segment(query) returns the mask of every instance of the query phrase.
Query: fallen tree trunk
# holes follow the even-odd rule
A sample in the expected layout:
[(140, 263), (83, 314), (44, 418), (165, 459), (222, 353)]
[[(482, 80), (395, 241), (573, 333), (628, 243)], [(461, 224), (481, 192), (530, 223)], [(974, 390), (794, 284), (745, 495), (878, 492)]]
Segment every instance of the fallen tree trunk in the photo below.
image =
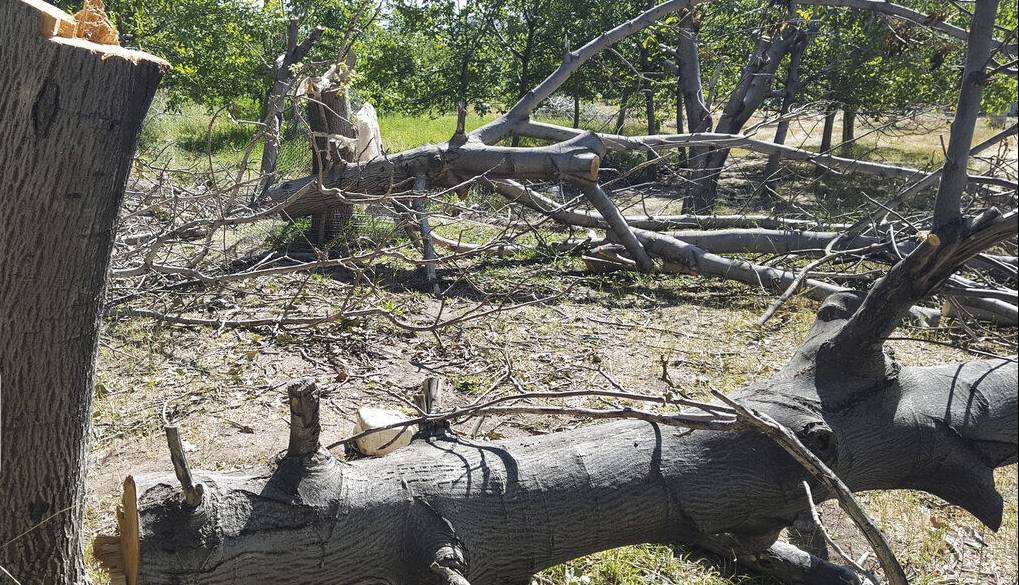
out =
[[(809, 478), (799, 465), (767, 438), (754, 432), (684, 431), (642, 422), (617, 422), (520, 440), (478, 442), (447, 435), (418, 438), (410, 447), (383, 458), (342, 464), (326, 453), (286, 457), (265, 472), (237, 474), (196, 473), (205, 491), (204, 503), (193, 509), (184, 503), (173, 476), (141, 476), (127, 479), (120, 548), (138, 559), (138, 576), (128, 575), (128, 582), (148, 585), (190, 583), (260, 583), (331, 584), (428, 582), (432, 563), (452, 567), (474, 585), (522, 583), (542, 569), (588, 553), (633, 543), (704, 543), (721, 534), (730, 534), (744, 554), (763, 553), (807, 505), (799, 485)], [(1016, 362), (997, 360), (927, 368), (905, 368), (886, 386), (873, 387), (851, 402), (834, 399), (863, 380), (845, 379), (845, 387), (813, 385), (815, 378), (795, 372), (795, 367), (738, 395), (746, 404), (769, 414), (792, 430), (854, 490), (921, 488), (966, 508), (994, 529), (1000, 524), (1003, 504), (993, 485), (993, 467), (1015, 463), (1017, 441)], [(811, 485), (820, 500), (833, 497), (820, 486)], [(110, 566), (118, 563), (116, 551), (105, 557)]]
[[(782, 292), (794, 284), (798, 275), (794, 272), (723, 257), (718, 254), (729, 253), (802, 254), (821, 253), (839, 234), (835, 232), (798, 231), (790, 229), (738, 228), (720, 230), (658, 233), (653, 229), (681, 222), (682, 216), (656, 218), (638, 217), (624, 217), (642, 247), (665, 261), (661, 268), (665, 272), (713, 276), (733, 280), (775, 292)], [(492, 186), (509, 199), (528, 206), (568, 225), (606, 229), (608, 240), (616, 242), (621, 229), (609, 226), (599, 213), (563, 208), (539, 193), (513, 181), (499, 181)], [(1019, 321), (1016, 306), (1004, 301), (968, 298), (966, 302), (975, 316), (1000, 325), (1015, 326)], [(795, 226), (797, 221), (763, 217), (707, 216), (685, 216), (686, 221), (710, 225), (714, 223), (742, 225), (762, 224)], [(831, 294), (851, 289), (814, 279), (805, 279), (802, 284), (806, 296), (822, 302)], [(917, 306), (909, 311), (923, 323), (936, 324), (943, 315), (934, 309)], [(882, 242), (878, 237), (858, 235), (842, 243), (841, 249), (864, 247)], [(1015, 259), (1004, 257), (978, 257), (970, 258), (967, 265), (985, 269), (997, 262), (1011, 264)], [(901, 243), (897, 249), (903, 254), (909, 254), (922, 244), (914, 240)]]
[(422, 177), (431, 185), (453, 185), (462, 182), (461, 178), (481, 176), (492, 178), (546, 179), (552, 177), (576, 177), (591, 181), (597, 180), (603, 150), (600, 139), (593, 134), (587, 133), (552, 146), (533, 148), (521, 148), (486, 146), (476, 139), (426, 146), (399, 154), (364, 162), (333, 166), (321, 178), (317, 175), (280, 183), (269, 190), (269, 196), (275, 203), (294, 199), (285, 209), (291, 216), (299, 216), (332, 210), (344, 204), (400, 195), (410, 196), (415, 178)]

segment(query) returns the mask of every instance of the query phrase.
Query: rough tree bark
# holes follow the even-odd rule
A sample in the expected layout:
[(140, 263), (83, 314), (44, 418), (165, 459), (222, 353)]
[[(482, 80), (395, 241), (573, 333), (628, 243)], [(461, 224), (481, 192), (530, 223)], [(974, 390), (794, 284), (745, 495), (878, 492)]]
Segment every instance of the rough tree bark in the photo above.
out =
[(840, 149), (840, 155), (844, 157), (851, 157), (854, 149), (855, 135), (855, 127), (857, 115), (857, 110), (855, 106), (845, 106), (843, 109), (843, 120)]
[[(120, 546), (140, 552), (139, 584), (292, 582), (296, 584), (427, 583), (433, 562), (456, 569), (473, 585), (517, 584), (547, 567), (587, 553), (628, 544), (648, 542), (705, 544), (725, 534), (745, 556), (775, 553), (777, 532), (807, 509), (800, 482), (808, 478), (796, 462), (762, 435), (748, 432), (684, 431), (643, 422), (619, 422), (521, 440), (478, 442), (447, 435), (420, 438), (410, 447), (382, 459), (341, 464), (327, 454), (287, 457), (263, 472), (236, 474), (195, 474), (207, 497), (197, 510), (185, 506), (173, 476), (141, 476), (129, 480), (125, 496), (128, 523), (138, 522), (140, 538), (121, 541)], [(926, 368), (904, 368), (889, 376), (847, 376), (819, 363), (816, 357), (859, 301), (846, 296), (825, 305), (804, 347), (782, 373), (736, 395), (748, 405), (770, 415), (792, 430), (854, 490), (922, 488), (966, 508), (991, 527), (999, 526), (1003, 504), (993, 485), (992, 468), (1016, 462), (1016, 363), (1002, 360)], [(800, 572), (797, 582), (832, 583), (831, 576), (813, 579)], [(815, 496), (821, 500), (833, 497), (812, 481)], [(816, 559), (804, 565), (829, 567)]]
[[(348, 48), (345, 55), (341, 55), (335, 65), (319, 78), (308, 81), (307, 102), (308, 125), (312, 135), (312, 174), (316, 175), (335, 165), (344, 165), (357, 159), (359, 153), (354, 152), (356, 147), (339, 144), (335, 137), (355, 138), (356, 134), (352, 121), (353, 114), (350, 100), (349, 87), (358, 60), (352, 48)], [(348, 225), (354, 212), (351, 204), (341, 204), (333, 210), (313, 214), (309, 237), (313, 244), (325, 245)]]
[(116, 221), (138, 134), (166, 63), (143, 53), (72, 38), (76, 22), (67, 14), (38, 0), (7, 0), (0, 9), (0, 85), (7, 89), (0, 96), (0, 238), (0, 370), (4, 384), (0, 445), (0, 564), (23, 584), (74, 584), (84, 582), (81, 536), (87, 454), (99, 318)]
[(819, 152), (823, 154), (830, 153), (832, 149), (834, 124), (838, 110), (834, 103), (829, 102), (826, 106), (824, 113), (824, 117), (821, 142), (819, 148)]
[[(101, 540), (102, 559), (126, 573), (129, 585), (197, 583), (398, 584), (518, 585), (541, 569), (592, 551), (639, 542), (690, 543), (733, 552), (738, 559), (801, 583), (860, 582), (840, 569), (775, 541), (779, 533), (810, 507), (801, 486), (805, 479), (818, 500), (834, 497), (783, 450), (762, 434), (737, 426), (680, 432), (660, 422), (618, 422), (520, 440), (476, 443), (434, 428), (424, 429), (412, 446), (382, 459), (344, 463), (313, 447), (317, 424), (304, 398), (291, 414), (300, 441), (265, 471), (229, 474), (196, 473), (205, 495), (197, 508), (184, 500), (172, 475), (151, 475), (127, 479), (120, 538)], [(915, 304), (937, 290), (958, 269), (983, 250), (1016, 234), (1017, 215), (988, 210), (976, 218), (963, 219), (960, 205), (972, 132), (953, 133), (943, 176), (932, 231), (865, 294), (835, 293), (821, 308), (806, 339), (782, 371), (735, 394), (736, 400), (777, 420), (853, 490), (920, 488), (965, 508), (993, 529), (1000, 527), (1004, 502), (994, 487), (993, 469), (1016, 463), (1019, 443), (1016, 360), (1002, 359), (924, 368), (903, 367), (885, 347), (885, 340)], [(456, 143), (416, 151), (362, 183), (366, 166), (329, 184), (349, 191), (358, 185), (380, 189), (456, 170), (472, 170), (491, 179), (501, 176), (580, 177), (595, 186), (587, 193), (619, 238), (637, 237), (626, 247), (636, 256), (650, 248), (675, 249), (672, 259), (688, 270), (702, 270), (708, 258), (678, 239), (634, 230), (594, 183), (605, 142), (589, 132), (544, 149), (507, 149), (484, 146), (502, 138), (569, 74), (567, 63), (503, 117)], [(971, 125), (979, 105), (980, 69), (987, 62), (989, 43), (970, 42), (956, 126)], [(977, 0), (971, 36), (990, 35), (996, 1)], [(590, 58), (587, 46), (575, 58)]]

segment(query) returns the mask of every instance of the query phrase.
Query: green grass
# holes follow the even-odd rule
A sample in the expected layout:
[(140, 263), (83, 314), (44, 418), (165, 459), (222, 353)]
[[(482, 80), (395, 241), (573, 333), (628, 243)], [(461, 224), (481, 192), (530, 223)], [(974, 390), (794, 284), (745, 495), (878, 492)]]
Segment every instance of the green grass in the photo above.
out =
[[(208, 163), (210, 151), (215, 164), (227, 166), (239, 163), (257, 128), (255, 124), (234, 122), (225, 111), (215, 115), (200, 106), (188, 104), (179, 112), (165, 112), (158, 100), (145, 124), (139, 142), (139, 152), (145, 159), (171, 161), (180, 166)], [(457, 116), (453, 114), (428, 114), (415, 116), (398, 113), (381, 113), (379, 122), (386, 150), (392, 154), (430, 143), (440, 143), (449, 139), (456, 130)], [(305, 135), (301, 128), (289, 130), (285, 121), (280, 155), (281, 167), (310, 167), (310, 148)], [(471, 131), (497, 118), (497, 114), (480, 115), (472, 112), (466, 118), (466, 130)], [(645, 133), (640, 121), (628, 119), (623, 130), (623, 134), (634, 135)], [(255, 144), (250, 155), (250, 165), (257, 165), (261, 155), (261, 144)], [(605, 132), (614, 129), (600, 123), (584, 125), (584, 129)], [(566, 126), (572, 123), (569, 119), (549, 118), (542, 120)], [(245, 112), (245, 116), (249, 119), (257, 118), (257, 113)]]
[[(431, 143), (440, 143), (450, 139), (456, 130), (457, 118), (455, 114), (411, 116), (406, 114), (390, 113), (380, 114), (379, 124), (385, 147), (389, 152), (394, 153)], [(467, 117), (465, 126), (467, 131), (471, 131), (496, 118), (494, 114), (482, 116), (471, 112)]]
[(670, 547), (658, 545), (638, 545), (604, 551), (551, 568), (540, 574), (531, 582), (535, 585), (654, 585), (666, 584), (697, 585), (740, 585), (763, 584), (768, 581), (760, 579), (755, 580), (741, 576), (724, 575), (718, 568), (699, 563), (678, 549), (675, 554)]
[[(146, 160), (176, 168), (191, 168), (206, 173), (210, 165), (219, 170), (237, 169), (257, 129), (254, 124), (234, 122), (226, 112), (214, 115), (198, 105), (188, 105), (180, 112), (165, 112), (157, 105), (145, 123), (139, 141), (139, 154)], [(442, 143), (455, 133), (457, 118), (455, 114), (412, 116), (394, 113), (381, 115), (379, 121), (387, 152), (394, 153), (430, 143)], [(305, 130), (301, 128), (291, 128), (285, 119), (279, 157), (280, 173), (285, 176), (302, 176), (310, 172), (312, 154)], [(248, 166), (253, 171), (257, 170), (262, 154), (262, 145), (259, 141), (252, 145), (248, 158)], [(495, 114), (483, 116), (472, 113), (466, 119), (467, 131), (472, 130), (495, 118)], [(249, 113), (248, 118), (258, 117)]]

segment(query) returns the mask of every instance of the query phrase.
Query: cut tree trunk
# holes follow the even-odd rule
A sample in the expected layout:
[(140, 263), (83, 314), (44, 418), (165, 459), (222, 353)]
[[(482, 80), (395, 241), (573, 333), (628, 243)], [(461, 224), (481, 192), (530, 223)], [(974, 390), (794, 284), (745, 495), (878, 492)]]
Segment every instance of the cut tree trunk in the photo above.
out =
[(7, 89), (0, 96), (0, 244), (0, 374), (4, 386), (0, 432), (0, 565), (23, 584), (80, 584), (85, 580), (81, 542), (85, 479), (99, 319), (117, 216), (141, 125), (167, 63), (146, 54), (69, 37), (76, 24), (68, 14), (38, 0), (7, 0), (0, 9), (0, 85)]
[[(813, 468), (831, 468), (833, 481), (820, 481), (770, 438), (737, 423), (707, 430), (674, 429), (675, 418), (619, 422), (523, 439), (491, 442), (466, 440), (434, 426), (423, 429), (411, 446), (382, 459), (339, 463), (309, 440), (320, 425), (305, 416), (316, 409), (292, 406), (291, 426), (299, 440), (267, 470), (229, 474), (195, 473), (204, 497), (199, 505), (188, 504), (172, 475), (139, 476), (126, 481), (120, 539), (100, 539), (95, 546), (106, 565), (119, 567), (128, 584), (395, 584), (519, 585), (539, 570), (584, 554), (635, 542), (691, 543), (722, 551), (777, 574), (776, 564), (801, 583), (855, 582), (827, 564), (776, 542), (777, 535), (810, 508), (802, 486), (805, 480), (818, 501), (835, 496), (826, 486), (845, 484), (851, 490), (920, 489), (965, 508), (992, 529), (1000, 528), (1005, 502), (994, 486), (994, 468), (1015, 464), (1019, 450), (1018, 367), (1011, 358), (921, 368), (901, 366), (884, 343), (914, 304), (932, 295), (962, 264), (1016, 234), (1017, 214), (991, 211), (959, 221), (966, 155), (946, 165), (936, 208), (936, 229), (866, 293), (834, 293), (822, 307), (804, 342), (781, 371), (733, 394), (741, 413), (765, 414), (810, 452)], [(480, 148), (510, 125), (504, 118), (451, 145), (421, 149), (383, 166), (350, 166), (372, 177), (332, 176), (335, 185), (398, 183), (455, 170), (487, 169), (487, 179), (509, 176), (579, 177), (594, 183), (604, 145), (591, 133), (542, 149)], [(970, 42), (957, 124), (973, 124), (981, 96), (966, 85), (983, 86), (980, 71), (991, 55), (988, 42)], [(716, 261), (667, 236), (617, 228), (612, 233), (637, 236), (643, 248), (670, 248), (676, 261), (696, 270)], [(990, 40), (996, 2), (977, 0), (973, 32)], [(567, 66), (511, 109), (516, 113), (547, 96)], [(972, 127), (951, 138), (949, 153), (971, 149)], [(610, 226), (621, 222), (599, 190), (591, 192)]]

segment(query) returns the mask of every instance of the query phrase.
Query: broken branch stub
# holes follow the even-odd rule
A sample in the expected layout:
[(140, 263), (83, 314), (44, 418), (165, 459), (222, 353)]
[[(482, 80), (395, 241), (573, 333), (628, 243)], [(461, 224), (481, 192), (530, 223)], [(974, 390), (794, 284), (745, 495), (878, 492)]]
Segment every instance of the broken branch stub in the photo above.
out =
[(186, 505), (190, 507), (198, 507), (202, 501), (204, 490), (203, 486), (194, 482), (179, 432), (177, 425), (166, 425), (164, 429), (170, 454), (176, 477), (181, 485), (183, 497)]
[(291, 414), (290, 423), (290, 434), (287, 457), (306, 457), (316, 454), (321, 448), (319, 437), (321, 430), (319, 414), (321, 393), (314, 380), (302, 379), (288, 383), (287, 389)]
[(442, 407), (443, 384), (441, 378), (430, 376), (422, 381), (419, 394), (416, 398), (417, 406), (424, 414), (434, 414), (440, 412)]

